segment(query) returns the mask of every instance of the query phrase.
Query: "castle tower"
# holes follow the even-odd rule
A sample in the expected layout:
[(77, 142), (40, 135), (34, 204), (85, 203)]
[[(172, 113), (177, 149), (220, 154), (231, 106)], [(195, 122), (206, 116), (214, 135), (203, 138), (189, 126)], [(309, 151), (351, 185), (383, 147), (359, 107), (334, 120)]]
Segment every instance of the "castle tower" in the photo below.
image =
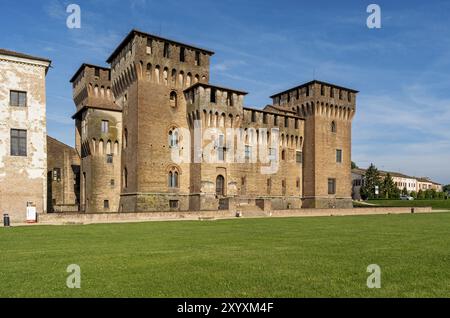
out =
[(73, 97), (77, 110), (73, 117), (75, 119), (76, 129), (75, 139), (76, 149), (81, 158), (80, 177), (80, 210), (87, 212), (117, 212), (119, 207), (120, 187), (121, 155), (122, 109), (114, 102), (114, 96), (111, 86), (110, 69), (89, 64), (83, 64), (71, 79), (73, 87)]
[(107, 60), (111, 65), (111, 73), (112, 87), (117, 103), (123, 107), (123, 136), (124, 142), (122, 152), (122, 183), (120, 211), (154, 211), (185, 210), (189, 209), (190, 181), (190, 172), (191, 166), (187, 163), (175, 164), (172, 159), (172, 152), (175, 148), (181, 154), (189, 149), (177, 149), (180, 136), (177, 129), (188, 128), (184, 90), (197, 82), (209, 83), (209, 59), (213, 52), (136, 30), (132, 30)]
[(305, 119), (304, 163), (303, 168), (303, 208), (352, 208), (351, 193), (351, 123), (356, 110), (356, 97), (357, 91), (327, 83), (315, 80), (272, 96), (274, 107), (290, 111), (294, 111)]

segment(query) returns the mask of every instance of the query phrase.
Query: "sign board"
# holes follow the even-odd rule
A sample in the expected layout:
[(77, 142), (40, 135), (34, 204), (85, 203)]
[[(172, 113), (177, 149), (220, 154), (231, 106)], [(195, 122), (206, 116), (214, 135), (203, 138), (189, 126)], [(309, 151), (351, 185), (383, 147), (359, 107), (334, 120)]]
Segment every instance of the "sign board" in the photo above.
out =
[(35, 223), (37, 220), (36, 206), (33, 204), (29, 202), (27, 204), (26, 215), (26, 219), (27, 223)]

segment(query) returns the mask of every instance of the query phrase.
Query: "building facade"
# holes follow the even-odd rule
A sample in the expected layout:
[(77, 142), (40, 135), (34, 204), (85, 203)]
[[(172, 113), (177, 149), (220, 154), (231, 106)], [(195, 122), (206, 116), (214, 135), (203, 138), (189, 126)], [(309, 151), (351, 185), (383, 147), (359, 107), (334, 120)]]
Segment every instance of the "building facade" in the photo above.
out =
[[(444, 191), (442, 185), (436, 182), (432, 181), (428, 178), (424, 177), (416, 177), (408, 176), (404, 174), (396, 172), (379, 171), (380, 176), (384, 177), (388, 174), (390, 175), (396, 187), (402, 192), (405, 188), (408, 193), (414, 192), (429, 190), (433, 189), (438, 192)], [(364, 185), (365, 175), (366, 170), (364, 169), (357, 168), (351, 170), (352, 176), (352, 197), (357, 200), (361, 199), (360, 189)]]
[(209, 83), (211, 51), (139, 31), (133, 29), (108, 58), (109, 68), (84, 63), (71, 78), (75, 106), (76, 152), (80, 154), (80, 210), (87, 212), (170, 211), (233, 209), (249, 205), (263, 209), (284, 209), (306, 207), (351, 207), (351, 124), (356, 108), (357, 91), (315, 80), (274, 95), (272, 104), (260, 109), (243, 106), (246, 92)]
[(21, 53), (0, 49), (0, 185), (0, 213), (8, 213), (13, 221), (26, 221), (26, 210), (28, 205), (35, 206), (38, 213), (46, 212), (47, 180), (46, 176), (47, 170), (46, 91), (46, 75), (50, 65), (50, 60), (32, 56)]

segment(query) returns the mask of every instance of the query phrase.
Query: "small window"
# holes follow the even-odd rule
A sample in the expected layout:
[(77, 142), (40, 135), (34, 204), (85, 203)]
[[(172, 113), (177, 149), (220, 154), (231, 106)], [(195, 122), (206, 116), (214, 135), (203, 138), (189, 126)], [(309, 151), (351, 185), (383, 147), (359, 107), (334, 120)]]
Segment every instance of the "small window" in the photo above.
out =
[(105, 120), (102, 120), (101, 127), (101, 132), (105, 134), (107, 134), (109, 131), (109, 121)]
[(265, 113), (263, 113), (263, 124), (267, 124), (267, 114)]
[(11, 129), (10, 133), (11, 151), (11, 156), (27, 156), (27, 130)]
[(128, 187), (128, 177), (127, 168), (124, 168), (123, 173), (123, 187), (126, 188)]
[(115, 181), (116, 180), (112, 179), (110, 181), (110, 186), (114, 187), (115, 185)]
[(251, 122), (256, 122), (256, 112), (254, 111), (252, 111), (251, 116)]
[(321, 96), (324, 96), (325, 94), (325, 86), (323, 85), (321, 85)]
[(177, 95), (175, 91), (172, 91), (170, 94), (170, 106), (173, 107), (177, 107)]
[(334, 121), (332, 121), (331, 126), (331, 131), (332, 133), (336, 133), (337, 131), (336, 122)]
[(178, 171), (177, 171), (174, 169), (173, 169), (169, 172), (168, 177), (168, 184), (169, 188), (178, 188), (179, 181), (178, 178)]
[(285, 195), (286, 193), (286, 181), (284, 178), (282, 181), (282, 195)]
[(342, 90), (339, 90), (339, 99), (342, 100), (343, 98), (343, 94)]
[(61, 169), (59, 168), (54, 168), (53, 173), (53, 180), (57, 182), (60, 182), (61, 180)]
[(347, 93), (348, 102), (351, 102), (352, 100), (351, 94), (352, 93), (348, 92)]
[(174, 148), (178, 147), (179, 138), (178, 134), (178, 130), (176, 128), (169, 130), (169, 147)]
[(195, 53), (195, 64), (196, 66), (200, 66), (201, 64), (200, 53), (201, 52), (197, 51)]
[(267, 181), (267, 194), (270, 194), (271, 192), (272, 183), (272, 179), (270, 178), (268, 178)]
[(165, 42), (167, 43), (164, 43), (164, 49), (163, 56), (166, 58), (170, 58), (170, 48), (169, 43)]
[(229, 92), (227, 94), (227, 105), (230, 106), (234, 106), (233, 93)]
[(300, 178), (297, 178), (296, 181), (296, 188), (299, 189), (300, 187)]
[(109, 200), (104, 200), (104, 209), (109, 209)]
[(306, 96), (310, 96), (310, 91), (309, 86), (306, 86)]
[(330, 87), (330, 97), (333, 98), (334, 98), (334, 88), (332, 87)]
[(113, 162), (113, 154), (107, 154), (107, 162), (108, 164), (112, 164)]
[(27, 93), (22, 91), (10, 91), (10, 106), (25, 107), (27, 106)]
[(99, 68), (95, 68), (95, 77), (100, 77), (100, 69)]
[(179, 200), (169, 200), (169, 205), (170, 209), (177, 209), (179, 205)]
[(219, 135), (218, 144), (218, 150), (217, 155), (218, 153), (218, 160), (220, 161), (224, 161), (225, 159), (225, 148), (224, 135)]
[(329, 178), (328, 181), (328, 194), (335, 194), (336, 192), (336, 179), (332, 178)]
[(147, 38), (146, 53), (148, 54), (152, 54), (152, 40), (151, 38)]
[(296, 162), (301, 164), (303, 159), (302, 154), (302, 152), (301, 151), (297, 151), (296, 154)]
[(245, 159), (250, 159), (251, 157), (251, 146), (247, 145), (245, 145)]
[(184, 47), (180, 47), (180, 62), (185, 62), (185, 49)]
[(288, 128), (289, 126), (289, 118), (287, 117), (285, 117), (284, 123), (284, 127)]
[(216, 103), (216, 90), (215, 88), (211, 88), (210, 91), (210, 102), (212, 103)]
[(338, 149), (336, 149), (336, 162), (338, 163), (342, 163), (342, 150)]
[(286, 158), (286, 154), (285, 150), (282, 150), (281, 154), (282, 160), (285, 160)]

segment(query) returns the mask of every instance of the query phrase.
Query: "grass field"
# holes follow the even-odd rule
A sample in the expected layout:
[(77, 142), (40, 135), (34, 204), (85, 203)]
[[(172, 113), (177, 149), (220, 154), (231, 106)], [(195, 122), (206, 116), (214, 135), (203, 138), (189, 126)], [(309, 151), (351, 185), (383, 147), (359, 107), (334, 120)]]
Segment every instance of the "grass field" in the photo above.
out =
[[(192, 221), (62, 226), (43, 226), (0, 228), (0, 297), (248, 297), (450, 297), (450, 213), (331, 217), (241, 219), (214, 221)], [(81, 265), (81, 289), (66, 288), (67, 266), (73, 263)], [(369, 289), (366, 285), (368, 264), (381, 265), (381, 289)]]
[(366, 202), (374, 204), (381, 206), (388, 207), (431, 207), (435, 210), (450, 210), (450, 199), (446, 200), (410, 200), (412, 201), (404, 200), (371, 200)]

